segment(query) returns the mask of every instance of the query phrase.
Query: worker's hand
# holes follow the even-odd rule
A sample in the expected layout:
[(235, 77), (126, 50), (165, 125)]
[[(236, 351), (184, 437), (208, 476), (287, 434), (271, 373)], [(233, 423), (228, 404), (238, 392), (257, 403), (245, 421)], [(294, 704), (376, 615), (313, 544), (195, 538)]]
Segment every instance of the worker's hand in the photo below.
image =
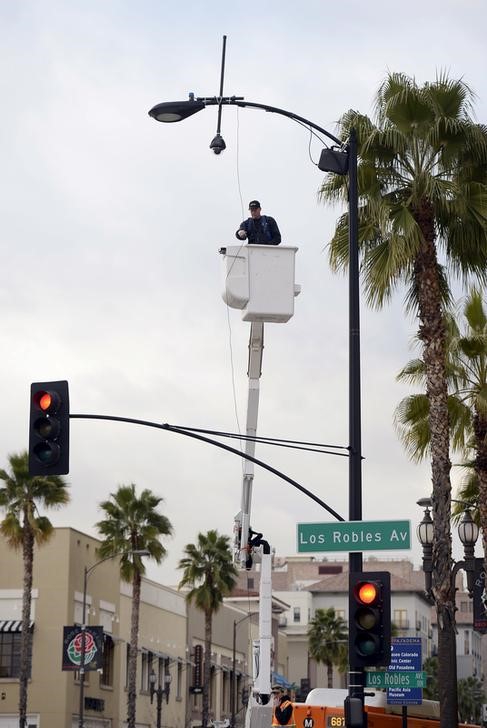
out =
[(239, 230), (237, 234), (239, 238), (243, 240), (247, 238), (247, 234), (245, 230), (241, 229), (242, 230)]

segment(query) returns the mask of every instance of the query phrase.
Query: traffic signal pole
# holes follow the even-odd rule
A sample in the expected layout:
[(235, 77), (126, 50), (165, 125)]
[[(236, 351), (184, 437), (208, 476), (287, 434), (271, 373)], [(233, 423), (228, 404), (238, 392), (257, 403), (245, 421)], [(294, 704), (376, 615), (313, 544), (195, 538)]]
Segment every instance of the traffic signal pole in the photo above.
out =
[[(360, 288), (359, 263), (357, 149), (356, 131), (352, 129), (350, 134), (348, 167), (349, 183), (348, 198), (349, 268), (349, 444), (350, 448), (349, 471), (349, 521), (362, 521), (362, 501), (361, 396), (360, 345)], [(348, 688), (348, 698), (344, 701), (345, 717), (347, 728), (358, 728), (366, 725), (366, 715), (363, 708), (364, 702), (364, 668), (353, 667), (349, 659)], [(363, 569), (363, 556), (361, 552), (349, 553), (349, 573), (360, 573)]]

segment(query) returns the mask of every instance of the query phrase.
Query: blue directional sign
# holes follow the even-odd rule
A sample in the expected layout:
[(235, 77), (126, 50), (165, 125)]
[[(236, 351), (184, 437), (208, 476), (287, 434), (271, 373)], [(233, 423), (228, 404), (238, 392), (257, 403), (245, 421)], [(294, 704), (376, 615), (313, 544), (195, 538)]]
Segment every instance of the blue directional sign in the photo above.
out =
[[(420, 638), (393, 638), (391, 646), (391, 661), (388, 667), (388, 672), (420, 672), (422, 668), (422, 642)], [(392, 687), (387, 689), (387, 704), (407, 705), (422, 704), (422, 688), (408, 687), (399, 686), (401, 687)]]

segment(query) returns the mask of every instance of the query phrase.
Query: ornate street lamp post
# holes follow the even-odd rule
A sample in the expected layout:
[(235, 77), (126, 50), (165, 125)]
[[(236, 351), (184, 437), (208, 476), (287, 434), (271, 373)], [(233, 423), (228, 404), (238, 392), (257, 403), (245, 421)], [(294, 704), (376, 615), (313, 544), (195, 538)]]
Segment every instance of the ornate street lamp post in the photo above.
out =
[[(89, 567), (84, 567), (82, 610), (81, 639), (81, 649), (79, 673), (80, 684), (79, 707), (79, 719), (78, 724), (79, 728), (84, 728), (84, 696), (85, 678), (86, 632), (87, 626), (86, 622), (87, 600), (87, 584), (89, 575), (101, 564), (116, 557), (123, 555), (123, 551), (106, 557), (100, 560)], [(149, 551), (144, 550), (134, 550), (127, 553), (132, 555), (145, 556), (150, 555)]]
[(155, 694), (157, 701), (157, 728), (161, 728), (162, 702), (164, 696), (166, 703), (168, 705), (170, 692), (171, 676), (167, 671), (164, 676), (164, 688), (159, 684), (156, 688), (157, 678), (155, 671), (152, 669), (149, 676), (150, 688), (150, 693), (151, 705)]
[[(450, 574), (452, 592), (455, 593), (455, 582), (458, 571), (462, 568), (467, 574), (467, 589), (470, 597), (473, 596), (475, 565), (474, 549), (479, 533), (479, 528), (472, 518), (470, 510), (474, 504), (452, 500), (465, 504), (465, 510), (461, 521), (458, 527), (458, 534), (464, 548), (464, 559), (455, 563)], [(425, 590), (430, 599), (434, 600), (434, 595), (432, 589), (432, 575), (434, 568), (432, 557), (433, 535), (433, 522), (430, 511), (432, 504), (431, 498), (423, 498), (416, 501), (424, 510), (423, 518), (417, 528), (417, 536), (423, 548), (423, 569), (425, 576)]]

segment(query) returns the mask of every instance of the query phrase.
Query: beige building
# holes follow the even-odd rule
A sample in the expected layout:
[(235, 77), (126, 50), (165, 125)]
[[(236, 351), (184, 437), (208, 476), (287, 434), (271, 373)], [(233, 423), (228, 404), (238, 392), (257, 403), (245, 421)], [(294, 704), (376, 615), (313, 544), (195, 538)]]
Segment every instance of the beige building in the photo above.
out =
[[(98, 540), (71, 528), (57, 528), (50, 542), (35, 550), (31, 617), (33, 636), (31, 677), (28, 689), (28, 728), (78, 728), (80, 708), (80, 685), (78, 672), (62, 670), (63, 626), (81, 625), (82, 620), (84, 572), (88, 569), (86, 595), (87, 625), (104, 627), (103, 668), (99, 671), (87, 671), (84, 692), (84, 728), (123, 728), (126, 724), (126, 678), (132, 601), (130, 585), (120, 581), (118, 558), (101, 561), (97, 554)], [(166, 676), (170, 677), (168, 703), (161, 694), (161, 728), (187, 728), (201, 724), (201, 694), (195, 689), (195, 655), (204, 643), (204, 620), (201, 612), (187, 604), (184, 593), (143, 578), (141, 592), (137, 678), (137, 728), (151, 728), (157, 726), (157, 699), (150, 701), (150, 677), (153, 670), (159, 685), (167, 685)], [(213, 618), (211, 691), (210, 716), (216, 720), (230, 719), (233, 711), (238, 725), (243, 725), (245, 699), (251, 685), (253, 642), (258, 636), (258, 595), (235, 592)], [(23, 570), (21, 553), (12, 551), (0, 537), (0, 728), (18, 728), (18, 679)], [(280, 616), (289, 605), (273, 598), (274, 655), (277, 669), (284, 670), (287, 662), (286, 639), (278, 627)], [(234, 673), (235, 700), (232, 704), (231, 686)]]
[[(62, 671), (63, 626), (82, 624), (84, 569), (93, 566), (99, 559), (96, 552), (99, 541), (73, 529), (57, 528), (51, 541), (35, 551), (31, 621), (33, 626), (32, 668), (28, 691), (29, 728), (73, 728), (78, 726), (80, 706), (80, 688), (78, 672)], [(130, 586), (120, 582), (118, 560), (112, 559), (99, 564), (89, 574), (86, 594), (87, 624), (102, 626), (104, 631), (103, 670), (86, 672), (84, 696), (84, 728), (114, 728), (123, 726), (126, 713), (126, 684), (127, 644), (129, 640), (131, 603)], [(144, 579), (142, 589), (140, 619), (137, 713), (138, 727), (147, 728), (155, 724), (155, 705), (150, 704), (149, 675), (152, 668), (158, 675), (168, 669), (173, 679), (168, 706), (163, 709), (172, 726), (184, 726), (184, 702), (187, 659), (186, 648), (186, 607), (183, 595)], [(0, 637), (0, 728), (18, 728), (18, 681), (14, 676), (18, 668), (19, 626), (22, 597), (22, 554), (12, 551), (3, 541), (0, 553), (0, 617), (2, 621)]]

